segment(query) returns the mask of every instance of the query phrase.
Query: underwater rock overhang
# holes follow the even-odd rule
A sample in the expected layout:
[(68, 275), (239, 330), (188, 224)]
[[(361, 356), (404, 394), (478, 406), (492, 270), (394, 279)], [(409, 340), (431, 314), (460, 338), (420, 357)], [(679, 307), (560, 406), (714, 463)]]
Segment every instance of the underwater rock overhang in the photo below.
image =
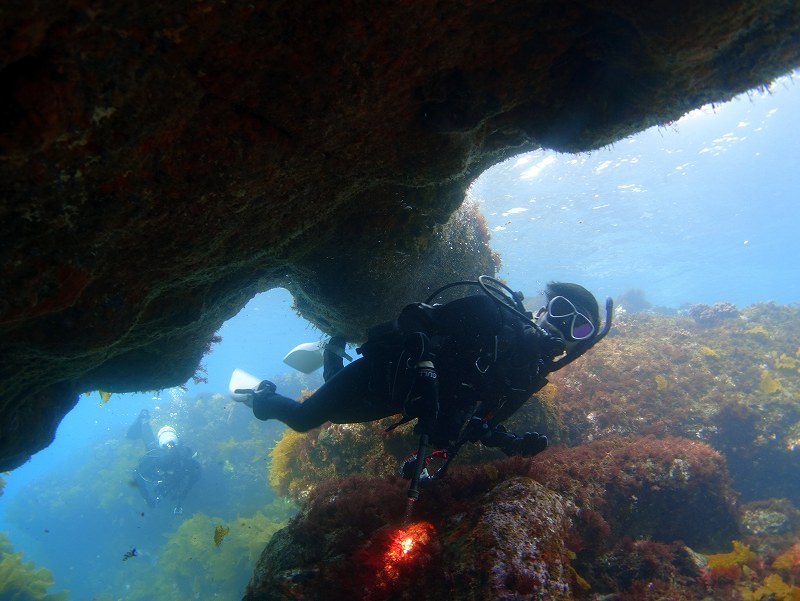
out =
[[(683, 0), (550, 3), (522, 1), (466, 4), (452, 0), (386, 5), (274, 1), (223, 4), (179, 0), (142, 6), (135, 13), (119, 2), (70, 3), (45, 1), (4, 3), (0, 25), (0, 166), (2, 186), (0, 266), (0, 413), (3, 422), (0, 469), (12, 469), (49, 443), (60, 420), (84, 390), (133, 391), (176, 386), (190, 377), (214, 332), (256, 293), (281, 285), (294, 293), (302, 315), (323, 329), (357, 339), (368, 325), (391, 315), (405, 302), (419, 299), (432, 284), (496, 269), (479, 214), (472, 209), (454, 215), (467, 185), (486, 168), (514, 154), (542, 147), (571, 152), (592, 149), (765, 83), (800, 64), (800, 7), (796, 2), (755, 0), (697, 3)], [(449, 246), (467, 231), (467, 243)]]

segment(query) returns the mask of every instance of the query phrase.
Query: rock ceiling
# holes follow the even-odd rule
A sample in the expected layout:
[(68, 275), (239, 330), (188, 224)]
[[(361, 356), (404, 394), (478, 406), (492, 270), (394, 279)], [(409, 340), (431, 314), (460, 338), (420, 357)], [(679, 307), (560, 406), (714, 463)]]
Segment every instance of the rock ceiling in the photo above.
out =
[(388, 317), (441, 282), (494, 271), (496, 265), (482, 217), (473, 206), (460, 207), (466, 186), (486, 168), (514, 154), (543, 147), (569, 152), (594, 149), (656, 124), (668, 123), (706, 102), (721, 102), (783, 74), (800, 64), (800, 4), (785, 0), (691, 2), (671, 0), (457, 2), (339, 2), (170, 0), (158, 3), (9, 0), (0, 9), (0, 165), (2, 186), (0, 264), (0, 469), (13, 469), (51, 441), (55, 428), (82, 391), (148, 391), (184, 383), (192, 374), (215, 331), (258, 292), (284, 286), (294, 295), (298, 312), (322, 329), (359, 339), (368, 325)]

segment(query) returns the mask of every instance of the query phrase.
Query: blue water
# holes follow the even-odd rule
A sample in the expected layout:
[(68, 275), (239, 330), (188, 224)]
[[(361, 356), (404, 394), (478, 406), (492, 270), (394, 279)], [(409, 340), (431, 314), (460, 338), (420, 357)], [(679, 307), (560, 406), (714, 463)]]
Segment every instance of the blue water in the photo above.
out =
[(614, 296), (632, 288), (641, 288), (654, 305), (676, 307), (689, 303), (731, 302), (742, 307), (757, 301), (796, 302), (800, 299), (798, 216), (797, 169), (800, 159), (800, 89), (789, 77), (775, 85), (772, 93), (752, 92), (724, 105), (696, 110), (670, 127), (654, 128), (602, 150), (578, 156), (541, 151), (514, 158), (487, 171), (471, 188), (470, 195), (481, 204), (492, 228), (491, 246), (503, 256), (502, 275), (523, 290), (539, 291), (548, 280), (578, 281), (600, 296)]
[(218, 333), (222, 340), (202, 362), (206, 370), (207, 383), (186, 382), (185, 390), (179, 388), (143, 393), (113, 395), (107, 404), (102, 402), (97, 392), (81, 397), (75, 409), (67, 415), (58, 428), (56, 443), (34, 456), (29, 462), (6, 477), (7, 484), (3, 498), (9, 499), (26, 483), (55, 468), (71, 464), (73, 452), (124, 433), (141, 409), (153, 410), (163, 404), (179, 408), (194, 396), (216, 393), (226, 393), (233, 370), (239, 368), (261, 378), (278, 379), (277, 375), (288, 370), (282, 361), (286, 353), (298, 343), (319, 340), (323, 334), (291, 310), (292, 297), (285, 289), (275, 289), (257, 296), (232, 319), (225, 323)]
[[(502, 255), (501, 276), (532, 297), (550, 280), (577, 281), (600, 297), (620, 295), (630, 289), (640, 289), (653, 305), (676, 309), (688, 304), (726, 301), (742, 306), (761, 301), (797, 303), (800, 299), (797, 172), (800, 161), (800, 86), (785, 77), (769, 93), (755, 92), (720, 106), (699, 109), (669, 127), (655, 128), (595, 152), (575, 156), (543, 151), (517, 157), (489, 170), (470, 187), (469, 196), (481, 206), (489, 221), (492, 247)], [(292, 312), (290, 295), (282, 289), (258, 295), (219, 331), (223, 339), (204, 360), (209, 382), (144, 394), (114, 395), (104, 404), (96, 392), (84, 397), (60, 425), (54, 444), (5, 477), (7, 485), (0, 507), (0, 530), (8, 532), (16, 551), (55, 573), (54, 591), (69, 587), (72, 599), (93, 599), (102, 589), (104, 571), (120, 570), (118, 556), (98, 571), (97, 557), (75, 558), (70, 547), (58, 548), (8, 518), (5, 508), (37, 484), (67, 482), (91, 448), (122, 439), (126, 428), (143, 407), (164, 412), (188, 423), (195, 396), (226, 392), (231, 371), (238, 366), (259, 377), (278, 379), (288, 377), (282, 356), (297, 343), (317, 340), (322, 335)], [(85, 523), (77, 525), (84, 536), (79, 545), (91, 549), (109, 535), (105, 528), (127, 527), (95, 523), (94, 499), (86, 499)], [(158, 548), (164, 533), (152, 530), (142, 547)], [(209, 511), (198, 496), (191, 507), (196, 511)], [(313, 387), (319, 382), (317, 375), (298, 384)], [(107, 486), (124, 488), (126, 483), (108, 482)], [(112, 598), (125, 598), (124, 592), (116, 591)], [(265, 437), (276, 435), (261, 427)]]

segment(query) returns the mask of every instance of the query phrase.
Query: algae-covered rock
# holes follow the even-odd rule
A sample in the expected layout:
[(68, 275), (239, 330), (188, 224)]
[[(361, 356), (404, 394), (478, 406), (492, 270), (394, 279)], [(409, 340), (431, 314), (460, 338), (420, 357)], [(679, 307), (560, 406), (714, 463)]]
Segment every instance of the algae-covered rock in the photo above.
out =
[[(452, 468), (446, 479), (426, 483), (407, 520), (406, 480), (358, 475), (326, 481), (313, 488), (302, 510), (266, 547), (257, 565), (245, 599), (249, 601), (280, 601), (292, 599), (472, 599), (570, 599), (580, 596), (588, 585), (607, 592), (622, 590), (593, 567), (600, 556), (617, 557), (616, 562), (630, 562), (635, 551), (626, 541), (644, 539), (663, 546), (639, 546), (655, 554), (662, 549), (658, 574), (686, 575), (691, 570), (671, 567), (669, 557), (684, 558), (680, 540), (703, 549), (719, 548), (738, 533), (733, 503), (723, 457), (704, 444), (672, 438), (629, 437), (549, 450), (532, 459), (512, 458), (485, 464)], [(648, 566), (640, 566), (639, 572), (646, 575)]]
[(504, 601), (535, 599), (572, 599), (571, 583), (574, 579), (565, 542), (572, 508), (564, 497), (529, 478), (519, 477), (504, 481), (479, 500), (476, 508), (451, 516), (442, 537), (452, 598), (477, 601), (485, 599)]
[(568, 525), (567, 503), (561, 496), (527, 477), (512, 478), (464, 503), (459, 513), (443, 507), (441, 515), (414, 512), (411, 522), (403, 522), (405, 503), (402, 484), (354, 476), (333, 485), (320, 486), (310, 497), (307, 509), (271, 540), (258, 563), (245, 600), (327, 599), (332, 601), (413, 598), (423, 600), (440, 598), (518, 600), (539, 598), (543, 592), (551, 599), (570, 599), (570, 574), (564, 540)]
[(706, 442), (724, 455), (733, 478), (733, 486), (748, 500), (782, 496), (800, 505), (800, 408), (800, 306), (759, 303), (735, 311), (723, 303), (713, 306), (695, 307), (689, 314), (619, 313), (609, 336), (589, 352), (563, 370), (551, 374), (545, 404), (555, 415), (543, 413), (539, 403), (528, 403), (509, 422), (509, 429), (519, 431), (534, 429), (547, 434), (552, 441), (572, 445), (616, 435), (673, 435)]

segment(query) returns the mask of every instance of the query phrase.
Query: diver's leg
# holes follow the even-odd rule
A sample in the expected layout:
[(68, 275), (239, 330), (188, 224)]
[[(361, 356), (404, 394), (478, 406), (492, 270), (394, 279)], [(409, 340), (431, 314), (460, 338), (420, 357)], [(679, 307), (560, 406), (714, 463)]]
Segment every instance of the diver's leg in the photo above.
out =
[(149, 484), (137, 470), (133, 470), (134, 481), (142, 496), (150, 508), (154, 508), (156, 504), (150, 490)]
[(302, 403), (293, 400), (276, 393), (257, 395), (253, 402), (253, 414), (261, 420), (278, 419), (294, 430), (304, 432), (319, 426), (328, 421), (339, 423), (354, 423), (371, 421), (397, 413), (399, 409), (391, 406), (388, 395), (383, 386), (376, 390), (370, 383), (370, 364), (362, 357), (342, 369)]
[(190, 457), (184, 457), (180, 467), (175, 474), (176, 480), (173, 488), (174, 492), (173, 496), (175, 504), (173, 513), (179, 515), (183, 513), (182, 505), (184, 500), (193, 486), (201, 477), (202, 468), (198, 462)]
[(343, 360), (346, 341), (342, 336), (334, 336), (328, 342), (325, 347), (323, 354), (323, 380), (326, 382), (343, 369)]
[(155, 435), (149, 422), (142, 423), (142, 436), (145, 446), (146, 451), (150, 451), (154, 449), (158, 448), (158, 443)]
[(158, 447), (156, 438), (150, 425), (150, 415), (148, 409), (143, 409), (132, 425), (129, 428), (126, 436), (130, 439), (135, 439), (142, 438), (146, 452)]

